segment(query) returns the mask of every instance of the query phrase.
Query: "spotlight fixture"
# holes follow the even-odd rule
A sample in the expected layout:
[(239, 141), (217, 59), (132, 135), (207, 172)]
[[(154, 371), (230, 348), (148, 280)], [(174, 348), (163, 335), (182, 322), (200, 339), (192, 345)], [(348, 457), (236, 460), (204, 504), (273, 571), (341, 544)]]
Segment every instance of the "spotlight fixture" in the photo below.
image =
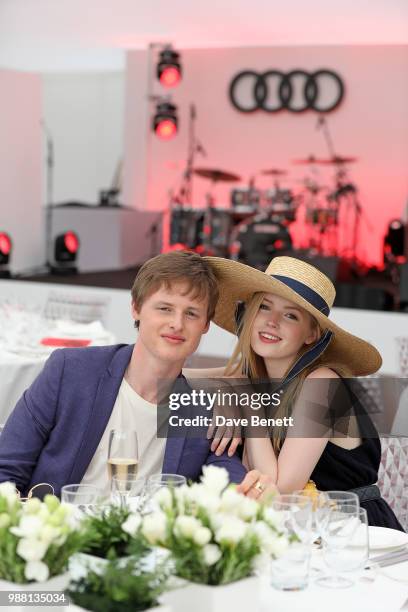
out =
[(0, 232), (0, 277), (6, 278), (10, 277), (10, 272), (8, 268), (8, 265), (12, 248), (12, 242), (10, 236), (4, 232)]
[(176, 115), (177, 110), (176, 106), (167, 101), (159, 101), (156, 107), (156, 112), (153, 118), (153, 129), (158, 137), (163, 140), (169, 140), (174, 137), (177, 132), (178, 124), (177, 113)]
[(405, 239), (405, 227), (401, 220), (395, 219), (389, 222), (387, 233), (384, 238), (384, 254), (390, 254), (395, 257), (402, 257), (405, 253), (404, 245)]
[(78, 236), (72, 231), (68, 231), (63, 234), (58, 235), (55, 240), (54, 257), (55, 263), (51, 268), (51, 272), (57, 274), (73, 274), (77, 273), (76, 260), (80, 244)]
[(160, 52), (159, 58), (159, 62), (157, 66), (157, 77), (162, 85), (167, 88), (169, 88), (177, 86), (181, 79), (182, 75), (182, 71), (179, 59), (179, 53), (176, 52), (169, 46)]

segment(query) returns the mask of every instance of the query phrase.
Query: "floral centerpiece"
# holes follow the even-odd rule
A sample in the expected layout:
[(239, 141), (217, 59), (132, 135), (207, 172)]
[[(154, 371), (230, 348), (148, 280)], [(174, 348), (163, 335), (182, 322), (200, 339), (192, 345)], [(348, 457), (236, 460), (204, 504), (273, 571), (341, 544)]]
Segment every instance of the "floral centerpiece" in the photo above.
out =
[(141, 537), (151, 545), (164, 547), (171, 552), (176, 575), (191, 582), (212, 585), (223, 585), (237, 581), (252, 575), (260, 560), (273, 556), (278, 556), (287, 546), (288, 540), (281, 527), (279, 516), (271, 509), (236, 492), (234, 485), (228, 486), (228, 474), (225, 469), (207, 465), (203, 470), (204, 474), (200, 483), (178, 487), (173, 489), (163, 488), (158, 491), (153, 499), (158, 509), (143, 517), (130, 516), (127, 523), (135, 538), (135, 546), (140, 546), (139, 541)]
[(43, 502), (33, 497), (26, 502), (22, 503), (13, 483), (5, 482), (0, 485), (0, 579), (14, 583), (45, 582), (50, 578), (62, 574), (66, 569), (69, 557), (81, 547), (83, 535), (78, 526), (78, 521), (71, 506), (61, 503), (58, 498), (52, 495), (46, 495)]
[(67, 592), (72, 602), (82, 609), (98, 612), (136, 612), (150, 609), (159, 604), (158, 599), (165, 589), (168, 577), (168, 568), (165, 563), (156, 565), (153, 571), (148, 571), (143, 567), (141, 558), (132, 558), (124, 565), (117, 561), (110, 561), (104, 568), (103, 572), (89, 572), (79, 580), (72, 582)]
[[(84, 532), (84, 543), (81, 551), (90, 555), (101, 558), (111, 560), (129, 555), (128, 547), (132, 539), (131, 535), (134, 531), (134, 523), (135, 519), (128, 508), (114, 505), (103, 508), (98, 512), (86, 518), (83, 524)], [(142, 556), (148, 553), (152, 549), (146, 540), (140, 538), (136, 541), (132, 540), (132, 555)], [(138, 524), (141, 522), (137, 519)]]

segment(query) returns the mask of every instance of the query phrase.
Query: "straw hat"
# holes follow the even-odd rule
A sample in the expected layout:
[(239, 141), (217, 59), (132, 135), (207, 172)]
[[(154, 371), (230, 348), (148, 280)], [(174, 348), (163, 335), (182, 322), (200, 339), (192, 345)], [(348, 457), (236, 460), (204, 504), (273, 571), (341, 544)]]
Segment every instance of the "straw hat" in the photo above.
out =
[(311, 265), (296, 258), (282, 256), (273, 258), (265, 273), (241, 263), (217, 257), (208, 257), (204, 258), (212, 267), (218, 279), (220, 295), (213, 321), (222, 328), (235, 334), (237, 330), (235, 316), (237, 303), (248, 301), (255, 292), (273, 293), (295, 303), (310, 313), (318, 322), (322, 330), (329, 330), (328, 341), (322, 349), (328, 361), (345, 364), (355, 377), (374, 373), (381, 367), (382, 359), (376, 348), (367, 342), (343, 330), (328, 318), (335, 296), (335, 289), (328, 277)]

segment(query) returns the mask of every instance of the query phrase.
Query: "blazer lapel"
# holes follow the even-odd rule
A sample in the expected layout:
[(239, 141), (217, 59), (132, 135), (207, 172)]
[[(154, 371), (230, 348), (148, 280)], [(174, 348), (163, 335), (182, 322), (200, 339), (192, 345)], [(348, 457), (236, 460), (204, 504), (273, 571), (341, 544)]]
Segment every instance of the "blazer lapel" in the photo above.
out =
[(80, 449), (77, 455), (69, 479), (71, 483), (80, 483), (93, 457), (107, 425), (113, 409), (126, 368), (130, 360), (133, 349), (133, 345), (127, 345), (117, 351), (113, 358), (109, 367), (101, 378), (95, 398), (90, 413)]
[(181, 437), (169, 437), (166, 443), (164, 459), (163, 464), (162, 473), (174, 474), (178, 473), (178, 469), (180, 462), (185, 442), (186, 439)]

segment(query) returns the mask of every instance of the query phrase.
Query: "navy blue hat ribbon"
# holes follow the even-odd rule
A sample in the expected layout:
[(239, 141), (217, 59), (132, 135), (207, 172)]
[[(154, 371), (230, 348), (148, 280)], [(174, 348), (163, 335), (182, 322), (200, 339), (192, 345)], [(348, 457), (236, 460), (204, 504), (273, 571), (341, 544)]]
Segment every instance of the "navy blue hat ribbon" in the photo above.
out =
[(326, 301), (315, 291), (303, 283), (299, 281), (286, 276), (280, 275), (270, 275), (274, 278), (278, 280), (293, 290), (299, 295), (307, 301), (318, 310), (327, 316), (329, 316), (330, 312), (330, 308)]
[(333, 332), (330, 330), (326, 330), (322, 335), (318, 342), (305, 352), (299, 358), (292, 367), (281, 384), (282, 386), (288, 383), (304, 369), (316, 360), (326, 349), (334, 336)]

